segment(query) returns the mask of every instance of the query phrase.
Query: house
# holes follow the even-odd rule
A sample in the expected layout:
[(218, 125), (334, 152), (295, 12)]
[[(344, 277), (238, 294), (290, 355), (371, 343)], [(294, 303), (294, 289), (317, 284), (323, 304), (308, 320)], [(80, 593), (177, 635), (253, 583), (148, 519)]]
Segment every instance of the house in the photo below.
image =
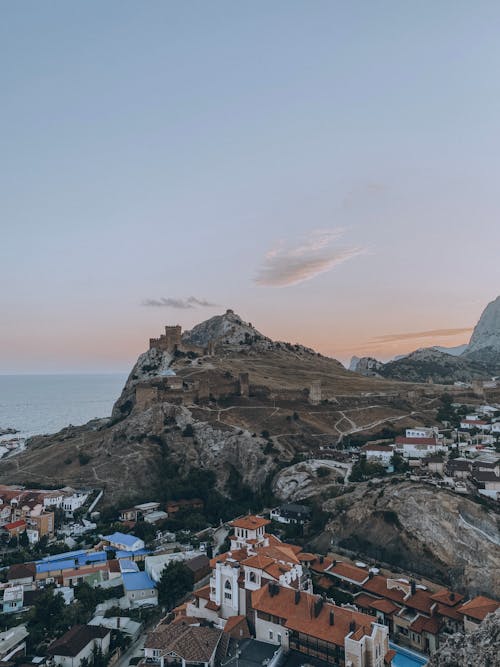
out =
[(14, 613), (22, 609), (23, 605), (24, 594), (24, 590), (23, 585), (15, 585), (4, 589), (4, 594), (2, 604), (2, 610), (4, 614)]
[(128, 600), (129, 606), (133, 608), (145, 605), (158, 605), (158, 599), (157, 591), (154, 583), (147, 573), (139, 571), (140, 572), (123, 572), (122, 577), (125, 596)]
[[(331, 581), (331, 584), (335, 584), (344, 590), (351, 591), (359, 591), (364, 583), (368, 581), (370, 573), (364, 564), (358, 565), (353, 565), (347, 562), (333, 560), (329, 566), (323, 570), (323, 574)], [(310, 567), (314, 568), (314, 564)]]
[(158, 582), (160, 579), (164, 568), (168, 566), (169, 563), (179, 561), (186, 561), (186, 556), (184, 552), (173, 552), (175, 553), (164, 554), (160, 554), (152, 556), (147, 556), (145, 559), (145, 570), (154, 582)]
[(128, 636), (134, 641), (139, 637), (143, 626), (140, 622), (132, 620), (132, 618), (124, 616), (110, 617), (105, 617), (97, 614), (94, 618), (89, 621), (89, 625), (102, 626), (111, 630), (117, 630)]
[(52, 556), (48, 556), (36, 562), (35, 566), (36, 570), (35, 578), (37, 582), (50, 582), (54, 581), (64, 585), (70, 585), (84, 581), (93, 585), (109, 578), (109, 568), (105, 552), (94, 552), (82, 550), (66, 552)]
[(405, 430), (406, 438), (434, 438), (437, 434), (437, 429), (432, 427), (419, 427), (417, 428), (409, 428)]
[(153, 511), (144, 516), (144, 521), (151, 524), (154, 524), (164, 520), (168, 518), (168, 514), (163, 511), (159, 510), (157, 511)]
[(54, 519), (54, 512), (50, 511), (45, 511), (38, 515), (31, 515), (27, 522), (29, 526), (38, 532), (39, 539), (44, 536), (53, 537), (54, 533), (54, 528), (55, 524)]
[(460, 428), (469, 431), (475, 429), (483, 431), (491, 431), (491, 425), (490, 423), (480, 419), (476, 416), (468, 415), (466, 418), (461, 420), (460, 424)]
[(307, 506), (293, 503), (288, 503), (270, 511), (270, 519), (285, 524), (298, 524), (302, 525), (311, 519), (311, 508)]
[(410, 438), (402, 436), (397, 436), (395, 442), (395, 450), (405, 458), (424, 458), (430, 455), (434, 455), (443, 450), (446, 450), (446, 445), (434, 438), (420, 438), (414, 437)]
[(138, 512), (137, 508), (133, 507), (128, 509), (120, 510), (119, 515), (119, 520), (122, 522), (136, 522), (138, 518)]
[(391, 460), (394, 453), (394, 448), (393, 446), (378, 444), (372, 444), (368, 443), (361, 448), (361, 453), (365, 455), (368, 462), (375, 462), (387, 467), (391, 464)]
[(201, 554), (190, 559), (185, 562), (186, 567), (192, 572), (193, 577), (193, 581), (195, 584), (197, 583), (209, 575), (211, 571), (210, 562), (209, 558), (205, 554)]
[(463, 622), (465, 633), (471, 632), (478, 628), (478, 627), (488, 614), (495, 612), (500, 607), (500, 603), (485, 596), (478, 596), (465, 603), (458, 609), (458, 613), (463, 616)]
[(19, 537), (20, 534), (26, 530), (26, 522), (23, 518), (19, 520), (6, 524), (1, 528), (8, 533), (10, 538), (15, 537)]
[(138, 552), (145, 549), (144, 541), (131, 534), (127, 534), (118, 532), (102, 537), (103, 542), (116, 551), (131, 552)]
[(138, 513), (138, 516), (146, 517), (149, 514), (158, 510), (160, 506), (160, 502), (148, 502), (140, 504), (134, 506)]
[(52, 657), (54, 664), (60, 667), (79, 667), (83, 659), (91, 661), (93, 651), (96, 649), (101, 651), (105, 656), (109, 651), (111, 631), (105, 627), (90, 625), (75, 625), (63, 635), (51, 643), (47, 650), (47, 654)]
[(212, 559), (211, 563), (212, 573), (209, 585), (194, 592), (194, 600), (188, 603), (186, 611), (187, 616), (201, 618), (217, 623), (222, 619), (250, 613), (250, 593), (272, 582), (298, 590), (312, 590), (312, 584), (309, 574), (300, 559), (301, 547), (284, 543), (276, 537), (265, 533), (264, 528), (270, 521), (254, 515), (249, 515), (230, 522), (235, 532), (230, 538), (231, 550)]
[(0, 633), (0, 661), (5, 663), (11, 660), (15, 656), (26, 655), (26, 639), (29, 634), (25, 625), (19, 625), (11, 628)]
[(448, 475), (454, 478), (459, 479), (466, 479), (470, 476), (471, 470), (471, 461), (464, 458), (458, 458), (454, 459), (449, 459), (446, 465), (446, 471)]
[(432, 456), (424, 459), (421, 463), (426, 466), (430, 473), (444, 475), (444, 468), (445, 464), (443, 456)]
[(319, 659), (331, 664), (349, 664), (353, 667), (378, 667), (384, 663), (384, 658), (389, 651), (388, 638), (389, 632), (387, 627), (376, 622), (371, 617), (351, 609), (324, 602), (323, 598), (288, 588), (283, 588), (276, 584), (272, 583), (252, 593), (252, 607), (254, 611), (255, 635), (257, 640), (281, 646), (285, 651), (294, 650), (302, 654)]
[(188, 619), (180, 619), (171, 623), (161, 623), (148, 636), (145, 642), (144, 651), (146, 662), (163, 666), (170, 664), (179, 665), (183, 667), (190, 665), (196, 665), (206, 667), (215, 667), (225, 655), (226, 651), (222, 650), (222, 655), (218, 654), (218, 649), (221, 644), (223, 634), (221, 630), (189, 623)]
[(478, 494), (498, 499), (500, 492), (500, 476), (496, 475), (494, 471), (479, 471), (474, 473), (473, 471), (472, 478), (478, 488)]
[(20, 564), (15, 564), (9, 567), (7, 574), (7, 580), (12, 585), (22, 585), (27, 588), (31, 588), (35, 578), (36, 571), (36, 567), (35, 563), (22, 563)]

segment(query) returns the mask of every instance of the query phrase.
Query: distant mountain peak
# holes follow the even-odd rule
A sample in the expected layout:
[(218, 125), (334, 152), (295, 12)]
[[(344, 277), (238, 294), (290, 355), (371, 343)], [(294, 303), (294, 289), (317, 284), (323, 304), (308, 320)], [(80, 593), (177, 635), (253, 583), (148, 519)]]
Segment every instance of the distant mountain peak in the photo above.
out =
[(194, 326), (191, 330), (183, 332), (182, 341), (188, 344), (201, 346), (205, 346), (212, 342), (221, 344), (236, 345), (254, 340), (271, 341), (266, 337), (254, 328), (251, 323), (247, 323), (237, 314), (232, 309), (228, 309), (224, 314), (215, 316)]
[(500, 352), (500, 295), (497, 298), (488, 304), (482, 313), (480, 319), (475, 327), (471, 337), (467, 352), (475, 352), (487, 348)]

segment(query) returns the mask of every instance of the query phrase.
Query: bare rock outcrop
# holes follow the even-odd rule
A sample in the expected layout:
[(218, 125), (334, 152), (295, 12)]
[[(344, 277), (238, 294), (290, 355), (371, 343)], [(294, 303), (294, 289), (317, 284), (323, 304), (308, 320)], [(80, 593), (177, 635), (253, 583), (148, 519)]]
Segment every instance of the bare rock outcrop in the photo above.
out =
[(498, 514), (471, 500), (433, 486), (404, 482), (394, 484), (384, 482), (370, 487), (364, 484), (356, 485), (353, 492), (325, 502), (324, 509), (332, 513), (329, 529), (335, 542), (347, 548), (366, 552), (375, 558), (431, 577), (435, 574), (450, 585), (473, 594), (500, 595), (500, 527)]
[(500, 667), (500, 608), (495, 613), (488, 615), (476, 630), (466, 635), (458, 633), (450, 636), (431, 657), (428, 667)]

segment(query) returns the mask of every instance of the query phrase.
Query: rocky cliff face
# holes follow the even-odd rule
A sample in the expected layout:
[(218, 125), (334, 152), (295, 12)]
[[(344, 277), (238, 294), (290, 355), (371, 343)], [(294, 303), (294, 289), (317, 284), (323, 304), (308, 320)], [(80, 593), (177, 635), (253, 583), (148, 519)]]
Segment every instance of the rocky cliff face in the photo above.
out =
[(483, 312), (472, 334), (467, 352), (472, 352), (486, 348), (490, 348), (500, 354), (500, 295), (495, 300), (489, 303)]
[(377, 360), (377, 359), (370, 357), (353, 357), (349, 366), (349, 370), (356, 372), (368, 377), (374, 377), (379, 376), (379, 371), (383, 370), (384, 366), (384, 363)]
[(119, 420), (131, 412), (135, 399), (135, 389), (136, 385), (143, 382), (147, 382), (157, 377), (166, 376), (173, 373), (171, 367), (174, 356), (155, 348), (153, 348), (141, 354), (128, 377), (124, 387), (120, 396), (113, 407), (112, 416), (113, 421)]
[(370, 488), (363, 484), (357, 485), (351, 493), (325, 502), (324, 509), (332, 513), (329, 530), (335, 543), (353, 550), (370, 554), (375, 558), (432, 578), (439, 575), (443, 581), (448, 580), (450, 585), (473, 594), (479, 593), (500, 596), (500, 530), (498, 515), (469, 499), (435, 487), (407, 482), (397, 484), (383, 483)]
[(500, 295), (487, 306), (474, 330), (468, 347), (461, 358), (474, 363), (480, 363), (486, 366), (491, 376), (500, 373)]
[(498, 667), (500, 663), (500, 608), (493, 614), (488, 615), (476, 630), (469, 634), (455, 634), (449, 637), (432, 657), (428, 667)]

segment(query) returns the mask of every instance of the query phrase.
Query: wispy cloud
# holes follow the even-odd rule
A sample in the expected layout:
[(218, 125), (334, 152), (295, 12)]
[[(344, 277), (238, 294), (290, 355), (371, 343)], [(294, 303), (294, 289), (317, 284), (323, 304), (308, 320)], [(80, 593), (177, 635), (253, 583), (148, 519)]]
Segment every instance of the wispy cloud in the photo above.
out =
[(456, 328), (438, 329), (416, 332), (411, 332), (388, 334), (372, 338), (370, 342), (376, 343), (389, 342), (394, 342), (404, 340), (409, 340), (425, 338), (448, 337), (466, 333), (470, 333), (473, 329), (473, 327), (465, 327), (463, 328)]
[(198, 307), (217, 307), (218, 304), (213, 303), (203, 299), (199, 299), (192, 296), (185, 299), (162, 297), (158, 299), (147, 299), (142, 302), (142, 306), (155, 307), (167, 307), (177, 309), (192, 309)]
[(333, 267), (358, 255), (366, 253), (366, 249), (361, 247), (343, 247), (335, 244), (343, 235), (345, 230), (341, 228), (333, 229), (320, 229), (312, 231), (307, 238), (298, 241), (294, 244), (281, 242), (267, 253), (255, 279), (256, 284), (260, 286), (277, 287), (283, 287), (298, 284), (311, 279), (320, 274), (330, 271)]

